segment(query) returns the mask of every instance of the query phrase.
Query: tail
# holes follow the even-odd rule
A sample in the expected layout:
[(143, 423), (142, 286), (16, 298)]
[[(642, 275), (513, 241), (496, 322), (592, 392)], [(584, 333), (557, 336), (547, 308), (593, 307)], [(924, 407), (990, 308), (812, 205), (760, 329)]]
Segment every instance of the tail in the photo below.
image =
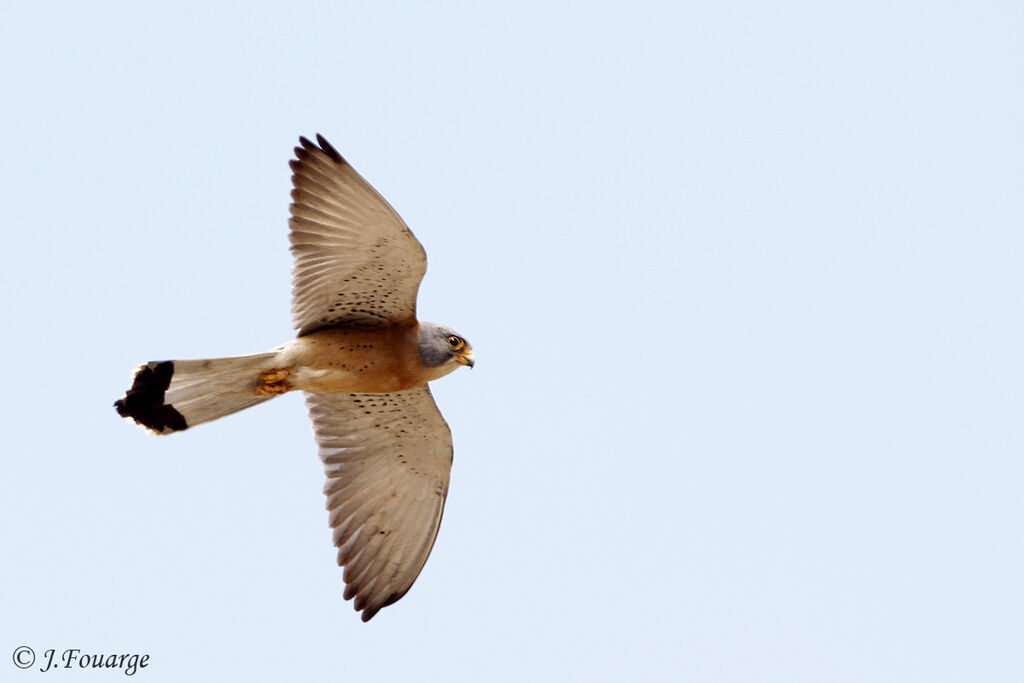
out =
[(124, 397), (113, 404), (122, 417), (132, 419), (152, 433), (167, 434), (217, 419), (270, 399), (273, 395), (257, 392), (260, 373), (273, 368), (276, 351), (232, 358), (185, 361), (154, 361), (136, 368), (133, 384)]

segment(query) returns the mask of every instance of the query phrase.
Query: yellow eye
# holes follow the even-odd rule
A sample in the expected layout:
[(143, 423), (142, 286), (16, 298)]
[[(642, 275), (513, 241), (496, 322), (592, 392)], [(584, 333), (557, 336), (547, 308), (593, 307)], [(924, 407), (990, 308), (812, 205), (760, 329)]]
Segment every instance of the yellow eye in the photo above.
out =
[(453, 350), (457, 350), (461, 349), (464, 345), (464, 341), (456, 336), (450, 336), (447, 340), (448, 344)]

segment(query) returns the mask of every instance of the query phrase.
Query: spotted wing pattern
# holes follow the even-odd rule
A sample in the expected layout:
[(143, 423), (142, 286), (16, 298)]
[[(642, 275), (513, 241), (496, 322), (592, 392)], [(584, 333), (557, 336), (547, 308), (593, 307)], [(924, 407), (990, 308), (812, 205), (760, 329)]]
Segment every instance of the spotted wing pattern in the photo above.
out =
[(324, 490), (340, 566), (344, 566), (345, 600), (355, 597), (355, 609), (362, 612), (362, 621), (368, 621), (383, 607), (394, 603), (408, 591), (429, 556), (441, 520), (452, 459), (452, 442), (449, 430), (426, 385), (406, 391), (376, 394), (306, 393), (307, 401), (327, 479)]
[(321, 328), (344, 323), (372, 325), (414, 320), (417, 289), (427, 266), (423, 248), (396, 212), (341, 156), (322, 136), (317, 135), (319, 145), (300, 137), (301, 146), (295, 148), (296, 159), (291, 161), (293, 189), (289, 223), (294, 265), (292, 279), (292, 315), (300, 336)]

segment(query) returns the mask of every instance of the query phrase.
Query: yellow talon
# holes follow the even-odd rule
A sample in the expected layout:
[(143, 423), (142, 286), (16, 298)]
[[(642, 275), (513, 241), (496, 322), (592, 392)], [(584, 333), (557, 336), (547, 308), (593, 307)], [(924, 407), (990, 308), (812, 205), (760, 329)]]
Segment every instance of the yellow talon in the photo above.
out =
[(269, 396), (277, 395), (285, 393), (291, 389), (285, 380), (289, 374), (289, 369), (276, 369), (260, 373), (258, 383), (256, 389), (258, 393)]

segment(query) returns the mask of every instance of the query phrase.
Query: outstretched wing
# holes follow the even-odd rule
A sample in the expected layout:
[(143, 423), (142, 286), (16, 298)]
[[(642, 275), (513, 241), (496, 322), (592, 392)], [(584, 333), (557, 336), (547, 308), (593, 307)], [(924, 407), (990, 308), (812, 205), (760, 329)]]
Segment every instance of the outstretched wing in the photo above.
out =
[(440, 525), (452, 461), (451, 433), (425, 385), (407, 391), (377, 394), (306, 393), (307, 401), (327, 479), (325, 491), (334, 541), (338, 549), (338, 564), (344, 566), (345, 600), (355, 597), (355, 608), (367, 622), (378, 610), (397, 601), (408, 591), (426, 561)]
[(317, 135), (318, 145), (302, 137), (291, 162), (293, 184), (290, 225), (290, 239), (295, 260), (292, 278), (292, 312), (295, 326), (303, 336), (320, 328), (342, 323), (377, 324), (414, 320), (417, 289), (426, 269), (426, 258), (423, 248), (396, 212), (341, 156), (322, 136)]

